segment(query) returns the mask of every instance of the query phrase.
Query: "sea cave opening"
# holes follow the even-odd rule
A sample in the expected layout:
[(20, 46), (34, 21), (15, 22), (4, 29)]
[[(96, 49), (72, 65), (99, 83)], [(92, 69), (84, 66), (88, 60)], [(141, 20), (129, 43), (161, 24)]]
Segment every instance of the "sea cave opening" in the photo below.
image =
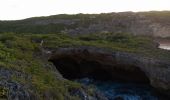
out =
[[(83, 78), (87, 77), (90, 78), (97, 80), (105, 80), (118, 81), (127, 82), (144, 83), (149, 84), (149, 79), (146, 75), (139, 67), (126, 64), (122, 64), (108, 65), (100, 62), (95, 59), (83, 58), (79, 58), (78, 56), (75, 60), (75, 56), (66, 55), (64, 56), (55, 58), (55, 57), (49, 60), (50, 61), (55, 65), (57, 69), (63, 76), (65, 78), (70, 80)], [(125, 66), (127, 67), (122, 67)]]
[[(62, 74), (63, 77), (72, 81), (75, 81), (85, 85), (93, 85), (110, 100), (118, 100), (114, 98), (119, 98), (119, 97), (123, 98), (120, 100), (159, 100), (159, 98), (161, 98), (160, 100), (168, 100), (166, 99), (161, 99), (164, 97), (155, 91), (150, 84), (150, 81), (148, 77), (145, 72), (141, 70), (139, 66), (132, 65), (128, 63), (123, 62), (117, 62), (120, 60), (115, 60), (114, 57), (112, 58), (108, 55), (97, 53), (94, 54), (90, 53), (86, 53), (79, 51), (78, 53), (76, 52), (71, 53), (67, 52), (63, 53), (59, 52), (58, 54), (54, 54), (54, 55), (50, 57), (49, 61), (53, 63), (58, 71)], [(110, 60), (112, 63), (109, 64)]]

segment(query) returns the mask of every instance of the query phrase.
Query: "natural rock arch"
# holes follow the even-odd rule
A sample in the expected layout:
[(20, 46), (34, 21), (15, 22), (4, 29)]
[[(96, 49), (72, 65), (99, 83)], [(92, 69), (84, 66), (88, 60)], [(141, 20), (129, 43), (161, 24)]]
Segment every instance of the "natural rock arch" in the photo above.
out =
[(87, 77), (94, 78), (100, 80), (106, 80), (121, 81), (132, 82), (149, 83), (150, 81), (145, 72), (140, 69), (140, 67), (129, 63), (130, 62), (123, 62), (117, 58), (113, 55), (107, 52), (97, 51), (89, 49), (76, 49), (74, 48), (70, 49), (66, 48), (68, 49), (63, 49), (56, 52), (50, 57), (49, 61), (53, 62), (53, 63), (63, 76), (64, 77), (68, 79), (73, 79)]

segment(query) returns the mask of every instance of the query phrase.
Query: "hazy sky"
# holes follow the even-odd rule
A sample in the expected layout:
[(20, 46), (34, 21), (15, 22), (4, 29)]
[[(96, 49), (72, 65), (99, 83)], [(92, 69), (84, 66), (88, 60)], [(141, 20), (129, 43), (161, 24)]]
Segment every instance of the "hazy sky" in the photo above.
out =
[(170, 10), (170, 0), (0, 0), (0, 20), (10, 20), (21, 19), (36, 16), (43, 16), (59, 14), (65, 13), (69, 14), (84, 13), (96, 13), (113, 12), (132, 11), (141, 11), (160, 10)]

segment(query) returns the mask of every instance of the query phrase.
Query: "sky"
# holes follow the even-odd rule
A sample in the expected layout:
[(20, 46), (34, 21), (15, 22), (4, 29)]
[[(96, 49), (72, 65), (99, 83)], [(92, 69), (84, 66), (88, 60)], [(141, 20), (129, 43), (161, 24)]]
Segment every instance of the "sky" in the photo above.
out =
[(46, 16), (60, 14), (68, 14), (87, 13), (98, 13), (117, 12), (132, 11), (136, 12), (143, 11), (155, 11), (170, 10), (170, 0), (0, 0), (0, 20), (16, 20), (23, 19), (31, 17), (40, 16)]

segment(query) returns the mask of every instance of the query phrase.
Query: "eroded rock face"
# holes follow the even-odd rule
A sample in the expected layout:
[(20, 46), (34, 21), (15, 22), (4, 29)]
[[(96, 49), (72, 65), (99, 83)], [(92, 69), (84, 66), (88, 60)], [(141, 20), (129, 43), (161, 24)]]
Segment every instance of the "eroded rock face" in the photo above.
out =
[[(148, 13), (150, 12), (142, 13), (124, 12), (122, 12), (118, 13), (112, 13), (106, 16), (108, 17), (107, 20), (103, 19), (102, 19), (95, 21), (97, 18), (98, 17), (91, 19), (91, 23), (86, 27), (81, 26), (81, 25), (75, 28), (65, 30), (65, 32), (71, 34), (75, 34), (80, 33), (78, 34), (96, 33), (105, 32), (122, 33), (131, 33), (134, 35), (141, 35), (157, 37), (164, 37), (162, 38), (169, 37), (170, 35), (170, 27), (169, 25), (170, 21), (167, 16), (158, 16), (161, 14), (155, 15), (153, 14), (155, 13)], [(74, 23), (77, 23), (82, 21), (78, 21)], [(96, 23), (92, 23), (93, 21)], [(148, 15), (150, 14), (151, 16)]]
[(19, 78), (24, 77), (22, 78), (30, 79), (31, 77), (21, 72), (16, 71), (2, 68), (0, 68), (0, 76), (1, 78), (0, 83), (0, 87), (3, 87), (7, 89), (7, 93), (6, 96), (8, 97), (5, 97), (9, 100), (34, 100), (35, 98), (33, 94), (28, 91), (28, 87), (27, 89), (25, 85), (24, 87), (24, 85), (17, 82), (12, 81), (13, 75), (15, 75)]
[(78, 48), (62, 48), (58, 49), (54, 54), (53, 53), (49, 60), (53, 62), (58, 70), (62, 73), (64, 77), (69, 78), (75, 78), (88, 77), (104, 79), (110, 79), (124, 81), (142, 82), (151, 84), (153, 87), (157, 89), (166, 94), (170, 95), (170, 63), (168, 62), (150, 58), (140, 56), (133, 54), (121, 52), (114, 52), (102, 49), (90, 47), (80, 47)]

